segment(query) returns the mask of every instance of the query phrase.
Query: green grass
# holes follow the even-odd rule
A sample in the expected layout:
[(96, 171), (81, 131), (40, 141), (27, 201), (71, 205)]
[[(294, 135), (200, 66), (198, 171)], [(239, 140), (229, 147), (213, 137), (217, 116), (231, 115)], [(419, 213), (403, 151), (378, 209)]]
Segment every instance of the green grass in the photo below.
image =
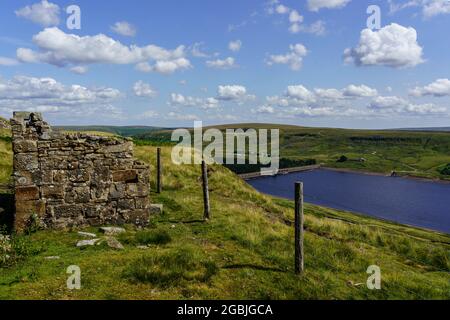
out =
[(11, 142), (11, 135), (10, 130), (0, 128), (0, 183), (5, 183), (10, 181), (10, 177), (12, 173), (12, 160), (13, 156)]
[[(450, 179), (450, 175), (442, 174), (440, 169), (450, 163), (450, 132), (423, 132), (401, 131), (359, 130), (324, 128), (309, 128), (285, 125), (251, 124), (236, 124), (232, 125), (215, 126), (220, 130), (240, 128), (244, 129), (251, 128), (280, 129), (280, 157), (285, 159), (296, 160), (314, 159), (328, 167), (389, 174), (394, 170), (400, 175), (436, 179)], [(149, 132), (140, 136), (141, 139), (151, 140), (156, 138), (170, 140), (170, 130)], [(336, 161), (344, 155), (350, 160), (342, 163)], [(367, 161), (362, 162), (358, 161), (361, 157)]]
[[(0, 299), (450, 299), (450, 236), (306, 204), (305, 263), (306, 271), (301, 277), (293, 273), (293, 202), (260, 194), (225, 168), (220, 166), (210, 166), (210, 178), (212, 218), (209, 222), (202, 222), (202, 192), (199, 166), (174, 166), (170, 160), (171, 147), (163, 147), (164, 170), (164, 191), (161, 195), (151, 194), (152, 202), (164, 204), (164, 215), (152, 217), (150, 226), (142, 231), (127, 225), (127, 232), (119, 237), (126, 248), (122, 251), (113, 250), (104, 245), (80, 249), (74, 246), (80, 238), (75, 231), (40, 231), (20, 238), (31, 246), (30, 252), (19, 254), (13, 265), (0, 268)], [(66, 268), (71, 265), (79, 265), (82, 273), (82, 290), (69, 291), (66, 287)], [(368, 267), (374, 264), (380, 266), (382, 273), (382, 290), (372, 291), (365, 286)], [(151, 172), (155, 172), (155, 148), (150, 146), (135, 147), (137, 157), (151, 164)], [(48, 260), (48, 256), (60, 256), (58, 260)], [(97, 228), (86, 228), (90, 232), (97, 232)]]

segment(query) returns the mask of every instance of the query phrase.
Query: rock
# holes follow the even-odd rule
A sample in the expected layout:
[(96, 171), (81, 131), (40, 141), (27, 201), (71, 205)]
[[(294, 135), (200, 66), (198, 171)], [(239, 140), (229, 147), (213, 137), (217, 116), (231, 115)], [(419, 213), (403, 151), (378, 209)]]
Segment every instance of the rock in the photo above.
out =
[(50, 257), (45, 257), (46, 260), (57, 260), (61, 258), (58, 256), (48, 256)]
[(106, 235), (117, 235), (123, 233), (127, 232), (126, 231), (124, 228), (116, 227), (101, 227), (100, 230), (102, 232)]
[(146, 250), (150, 248), (147, 246), (140, 245), (136, 247), (139, 249), (144, 250)]
[(163, 214), (163, 204), (150, 204), (150, 213), (153, 214)]
[(93, 233), (81, 232), (82, 231), (78, 232), (79, 235), (87, 237), (96, 238), (97, 236), (97, 235)]
[(112, 237), (107, 237), (106, 240), (107, 245), (111, 248), (119, 250), (123, 250), (124, 248), (124, 247), (116, 238)]
[(92, 239), (90, 240), (82, 240), (78, 242), (76, 246), (79, 247), (93, 246), (99, 241), (101, 240), (99, 239)]

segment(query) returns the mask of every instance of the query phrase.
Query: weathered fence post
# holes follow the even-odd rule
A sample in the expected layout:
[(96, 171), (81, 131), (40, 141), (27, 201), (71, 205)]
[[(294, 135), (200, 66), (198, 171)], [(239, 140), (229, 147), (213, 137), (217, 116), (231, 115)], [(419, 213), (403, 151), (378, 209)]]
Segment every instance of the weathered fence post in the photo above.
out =
[(205, 161), (203, 159), (202, 164), (202, 172), (203, 190), (204, 210), (204, 219), (209, 221), (210, 217), (210, 208), (209, 193), (208, 180), (207, 165)]
[(295, 274), (301, 274), (304, 270), (304, 252), (303, 248), (304, 228), (304, 202), (303, 187), (303, 183), (297, 181), (295, 184)]
[(161, 148), (157, 148), (157, 193), (161, 193), (162, 191), (162, 171), (161, 152)]

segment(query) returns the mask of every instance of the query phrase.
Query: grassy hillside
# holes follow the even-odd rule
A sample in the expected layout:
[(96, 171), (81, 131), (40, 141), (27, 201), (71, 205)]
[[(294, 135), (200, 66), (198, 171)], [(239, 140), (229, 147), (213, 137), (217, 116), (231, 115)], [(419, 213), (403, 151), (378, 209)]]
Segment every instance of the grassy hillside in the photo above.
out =
[[(12, 170), (12, 158), (13, 158), (11, 142), (11, 133), (9, 129), (3, 128), (0, 127), (0, 183), (5, 183), (9, 181)], [(0, 117), (0, 122), (2, 119)]]
[[(104, 245), (82, 249), (76, 248), (75, 243), (80, 239), (75, 230), (66, 232), (42, 231), (14, 239), (14, 264), (0, 268), (0, 299), (259, 299), (450, 299), (450, 237), (448, 236), (309, 205), (306, 208), (306, 230), (305, 239), (306, 273), (300, 277), (293, 274), (293, 202), (261, 195), (225, 168), (218, 166), (210, 167), (212, 221), (202, 222), (202, 198), (199, 166), (174, 166), (170, 160), (170, 146), (163, 150), (164, 168), (164, 191), (162, 195), (151, 194), (152, 202), (165, 204), (164, 216), (154, 216), (150, 227), (144, 230), (136, 230), (131, 226), (119, 239), (125, 246), (124, 251), (116, 251)], [(82, 273), (82, 290), (69, 292), (66, 287), (66, 267), (74, 264), (80, 266)], [(366, 288), (367, 266), (375, 264), (382, 269), (382, 291), (371, 291)], [(139, 146), (136, 151), (138, 157), (152, 165), (151, 172), (155, 172), (155, 147)], [(89, 228), (85, 231), (97, 232), (97, 228)], [(61, 259), (45, 259), (58, 255)], [(148, 245), (147, 249), (138, 246)]]
[[(322, 163), (328, 167), (376, 172), (388, 174), (394, 171), (401, 175), (407, 175), (428, 178), (450, 179), (449, 175), (441, 174), (441, 170), (450, 162), (450, 133), (442, 132), (377, 131), (373, 130), (357, 130), (322, 128), (309, 128), (281, 125), (253, 124), (235, 124), (215, 127), (221, 130), (228, 128), (280, 128), (280, 156), (285, 159), (298, 160), (315, 159), (318, 163)], [(170, 131), (156, 131), (138, 136), (141, 139), (170, 140)], [(348, 160), (344, 162), (336, 162), (343, 154)]]
[(116, 135), (127, 137), (133, 136), (154, 131), (161, 130), (163, 129), (158, 127), (140, 126), (56, 126), (53, 128), (57, 130), (72, 131), (95, 132), (104, 132)]

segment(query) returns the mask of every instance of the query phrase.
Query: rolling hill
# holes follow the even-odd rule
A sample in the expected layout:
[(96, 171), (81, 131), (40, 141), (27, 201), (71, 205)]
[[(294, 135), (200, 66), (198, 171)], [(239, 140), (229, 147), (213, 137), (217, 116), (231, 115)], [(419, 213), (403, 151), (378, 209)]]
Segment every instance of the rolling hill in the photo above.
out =
[[(301, 277), (293, 274), (293, 202), (262, 195), (224, 167), (217, 165), (209, 167), (212, 213), (212, 219), (207, 223), (202, 221), (202, 195), (199, 166), (190, 165), (180, 166), (171, 163), (171, 147), (163, 147), (164, 190), (161, 195), (151, 193), (152, 203), (164, 203), (164, 215), (153, 217), (149, 227), (142, 230), (127, 225), (127, 232), (118, 238), (126, 247), (120, 251), (113, 250), (104, 244), (82, 250), (74, 245), (81, 239), (76, 230), (60, 231), (38, 231), (22, 236), (13, 236), (12, 259), (0, 266), (0, 299), (288, 299), (450, 299), (450, 284), (447, 277), (450, 267), (450, 236), (311, 205), (306, 205), (305, 242), (306, 271)], [(80, 266), (82, 273), (82, 290), (69, 291), (66, 287), (66, 267), (74, 264)], [(368, 276), (366, 272), (369, 265), (380, 265), (382, 272), (382, 290), (368, 290), (365, 284)], [(151, 172), (155, 172), (155, 146), (136, 146), (136, 156), (151, 165)], [(2, 166), (10, 173), (12, 161), (10, 143), (5, 139), (0, 141)], [(99, 233), (97, 228), (88, 228), (84, 231)], [(5, 174), (0, 177), (0, 183), (6, 179)], [(0, 250), (0, 264), (3, 257)]]

